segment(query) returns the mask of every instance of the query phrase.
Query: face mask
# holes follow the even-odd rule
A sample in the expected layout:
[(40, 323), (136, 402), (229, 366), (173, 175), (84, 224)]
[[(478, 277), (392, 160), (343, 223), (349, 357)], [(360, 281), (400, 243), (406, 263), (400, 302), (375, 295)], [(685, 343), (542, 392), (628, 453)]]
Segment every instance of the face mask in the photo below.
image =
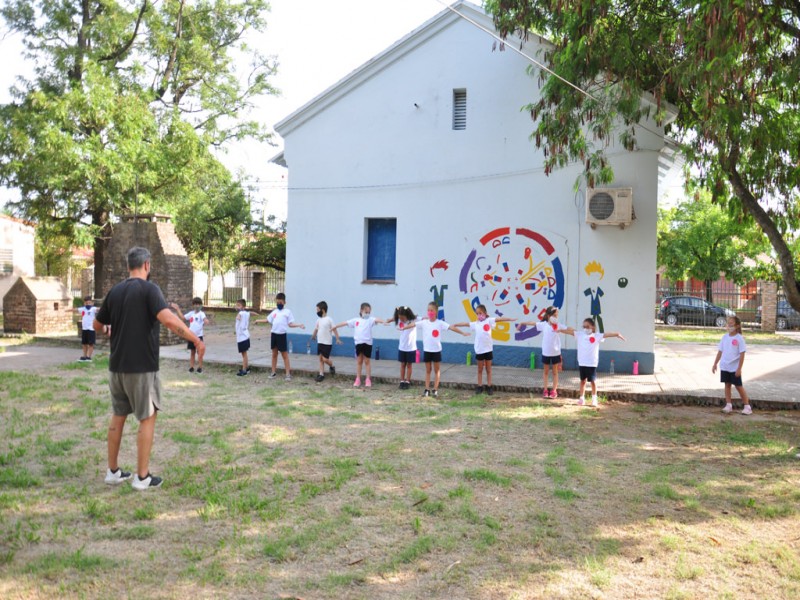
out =
[(478, 321), (483, 321), (487, 318), (486, 314), (480, 313), (482, 314), (478, 314), (477, 317)]
[(585, 327), (584, 326), (583, 330), (586, 335), (590, 335), (592, 332), (591, 328)]
[(316, 313), (316, 314), (320, 319), (323, 315), (323, 312), (320, 310), (319, 309)]
[(85, 304), (85, 308), (89, 309), (90, 308), (94, 305), (90, 304)]
[(284, 308), (284, 304), (282, 303), (276, 303), (277, 310), (282, 310)]
[(730, 334), (735, 334), (736, 332), (736, 328), (734, 327), (728, 327), (727, 329)]
[(549, 318), (549, 322), (554, 325), (558, 323), (558, 320), (556, 316), (552, 316)]
[(436, 318), (437, 314), (437, 312), (432, 310), (429, 310), (427, 314), (428, 314), (428, 317), (432, 320)]
[(197, 306), (193, 307), (193, 308), (196, 313), (200, 311), (201, 307)]

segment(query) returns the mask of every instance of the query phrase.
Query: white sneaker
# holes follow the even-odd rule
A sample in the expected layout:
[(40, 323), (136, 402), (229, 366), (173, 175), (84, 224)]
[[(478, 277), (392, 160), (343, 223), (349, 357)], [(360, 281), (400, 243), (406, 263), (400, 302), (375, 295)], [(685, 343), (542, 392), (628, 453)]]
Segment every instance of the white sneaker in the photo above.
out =
[(583, 406), (586, 404), (585, 398), (583, 397), (581, 397), (578, 401), (578, 405)]
[(752, 414), (752, 410), (750, 404), (746, 404), (741, 412), (741, 414), (746, 415), (750, 415)]
[(105, 484), (112, 485), (117, 485), (131, 478), (131, 473), (123, 471), (120, 467), (114, 473), (108, 468), (104, 481)]
[(592, 396), (592, 407), (598, 407), (598, 399), (595, 395), (593, 398)]
[(732, 412), (733, 408), (731, 403), (727, 403), (723, 409), (722, 408), (722, 412), (727, 414)]
[(292, 376), (290, 375), (286, 375), (285, 377), (285, 381), (290, 381), (292, 380)]
[(133, 477), (132, 487), (140, 492), (148, 489), (160, 487), (163, 482), (162, 478), (149, 474), (141, 480), (138, 474)]

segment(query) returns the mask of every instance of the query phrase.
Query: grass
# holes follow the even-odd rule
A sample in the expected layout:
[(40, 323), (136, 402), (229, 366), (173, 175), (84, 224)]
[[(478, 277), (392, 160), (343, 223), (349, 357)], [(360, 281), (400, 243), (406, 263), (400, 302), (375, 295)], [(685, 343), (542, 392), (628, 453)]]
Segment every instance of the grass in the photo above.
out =
[[(725, 329), (705, 328), (685, 328), (657, 327), (655, 336), (657, 342), (675, 342), (698, 343), (717, 344), (724, 333)], [(792, 337), (775, 333), (766, 333), (755, 330), (745, 330), (743, 334), (748, 344), (761, 345), (800, 345), (800, 341)]]
[[(183, 364), (162, 364), (165, 409), (159, 418), (151, 469), (166, 479), (162, 489), (144, 494), (103, 484), (108, 403), (104, 368), (52, 369), (43, 376), (0, 372), (0, 595), (11, 597), (126, 597), (135, 579), (139, 597), (400, 598), (582, 598), (587, 597), (720, 598), (800, 598), (800, 474), (796, 454), (797, 426), (793, 415), (759, 412), (758, 419), (736, 421), (719, 416), (717, 409), (609, 404), (588, 420), (577, 406), (499, 393), (489, 401), (455, 389), (436, 402), (378, 384), (367, 394), (335, 380), (319, 385), (298, 376), (290, 383), (254, 377), (245, 381), (219, 374), (189, 380)], [(135, 466), (136, 423), (130, 422), (123, 437), (121, 467)]]

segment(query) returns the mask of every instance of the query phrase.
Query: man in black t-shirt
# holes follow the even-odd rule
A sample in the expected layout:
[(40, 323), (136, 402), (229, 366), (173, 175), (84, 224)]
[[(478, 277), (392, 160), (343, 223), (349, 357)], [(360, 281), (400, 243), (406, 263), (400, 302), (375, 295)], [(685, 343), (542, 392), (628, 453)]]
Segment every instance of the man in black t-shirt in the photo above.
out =
[(149, 281), (151, 264), (149, 250), (135, 246), (128, 251), (127, 259), (129, 278), (115, 285), (107, 294), (94, 320), (94, 331), (102, 332), (105, 326), (110, 326), (110, 386), (113, 414), (108, 432), (108, 468), (104, 483), (115, 485), (131, 478), (131, 473), (119, 469), (118, 458), (124, 425), (128, 415), (133, 413), (140, 423), (137, 438), (137, 472), (131, 485), (138, 490), (160, 487), (162, 478), (149, 474), (149, 462), (157, 413), (161, 408), (161, 386), (159, 376), (159, 343), (160, 323), (175, 333), (194, 344), (201, 359), (205, 351), (204, 343), (170, 310), (159, 287)]

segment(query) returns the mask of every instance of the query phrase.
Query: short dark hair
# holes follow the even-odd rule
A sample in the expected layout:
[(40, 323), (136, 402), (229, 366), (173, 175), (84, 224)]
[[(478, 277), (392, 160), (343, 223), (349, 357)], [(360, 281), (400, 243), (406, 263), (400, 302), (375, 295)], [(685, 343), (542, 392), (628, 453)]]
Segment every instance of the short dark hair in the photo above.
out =
[(140, 268), (147, 262), (151, 260), (151, 253), (146, 248), (140, 247), (131, 247), (127, 254), (127, 261), (128, 269), (131, 270)]
[(86, 295), (84, 298), (84, 302), (91, 301), (93, 301), (93, 296), (91, 295)]
[(286, 298), (285, 294), (282, 292), (280, 292), (276, 294), (276, 300), (285, 300)]
[(246, 307), (246, 300), (243, 298), (241, 298), (236, 301), (236, 304), (239, 304), (243, 306), (244, 307)]
[(328, 305), (326, 301), (322, 301), (318, 302), (316, 306), (320, 309), (327, 313), (328, 309)]
[(203, 303), (202, 299), (200, 297), (196, 297), (192, 299), (192, 304), (198, 304), (202, 305)]

